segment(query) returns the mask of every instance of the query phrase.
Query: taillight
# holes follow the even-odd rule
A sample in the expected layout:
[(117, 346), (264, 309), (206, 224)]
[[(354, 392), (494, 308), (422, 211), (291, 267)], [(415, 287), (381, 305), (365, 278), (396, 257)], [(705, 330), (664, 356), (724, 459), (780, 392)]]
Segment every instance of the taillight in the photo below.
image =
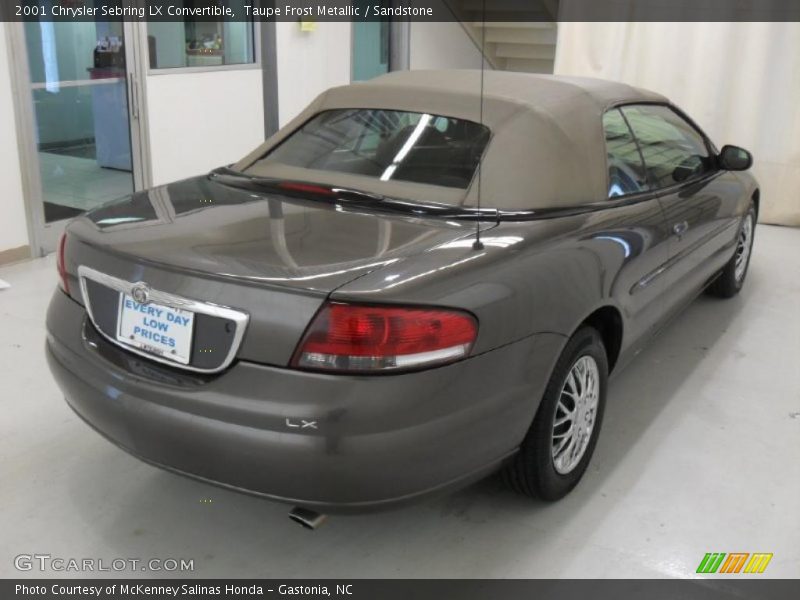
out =
[(370, 372), (420, 368), (451, 362), (468, 356), (477, 336), (477, 322), (471, 314), (461, 311), (446, 309), (329, 303), (319, 311), (300, 344), (292, 361), (294, 367), (338, 371)]
[(69, 284), (65, 261), (65, 252), (67, 236), (66, 233), (62, 233), (58, 244), (57, 253), (57, 268), (60, 280), (60, 286), (65, 293), (69, 294)]

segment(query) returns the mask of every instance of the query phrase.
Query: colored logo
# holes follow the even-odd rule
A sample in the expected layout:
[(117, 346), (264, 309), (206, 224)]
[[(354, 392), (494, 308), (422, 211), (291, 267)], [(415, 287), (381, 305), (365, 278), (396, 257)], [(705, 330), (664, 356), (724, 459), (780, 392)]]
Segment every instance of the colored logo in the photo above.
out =
[(718, 573), (723, 574), (754, 573), (763, 573), (773, 557), (773, 553), (706, 553), (696, 571), (698, 573), (709, 574)]

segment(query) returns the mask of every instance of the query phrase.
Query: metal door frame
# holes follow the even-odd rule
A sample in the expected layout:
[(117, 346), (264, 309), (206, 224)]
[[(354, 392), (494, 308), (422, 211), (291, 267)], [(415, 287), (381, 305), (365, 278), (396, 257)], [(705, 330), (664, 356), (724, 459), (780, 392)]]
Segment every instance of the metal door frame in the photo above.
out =
[[(46, 223), (44, 213), (44, 203), (40, 172), (40, 164), (36, 139), (36, 125), (24, 27), (23, 22), (6, 22), (7, 42), (11, 64), (12, 91), (15, 108), (17, 141), (20, 159), (20, 167), (27, 222), (28, 235), (32, 257), (43, 256), (54, 251), (67, 220)], [(147, 54), (141, 43), (143, 23), (125, 22), (123, 28), (125, 41), (129, 128), (131, 143), (134, 191), (144, 189), (150, 184), (150, 165), (148, 147), (145, 86), (147, 69)]]

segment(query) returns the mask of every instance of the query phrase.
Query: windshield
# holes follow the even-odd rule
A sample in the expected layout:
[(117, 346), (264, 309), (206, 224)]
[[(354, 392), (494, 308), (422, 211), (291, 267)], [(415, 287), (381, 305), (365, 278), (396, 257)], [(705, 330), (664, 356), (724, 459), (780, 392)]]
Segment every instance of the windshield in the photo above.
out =
[(404, 181), (463, 189), (468, 188), (490, 136), (489, 131), (485, 126), (469, 121), (424, 113), (368, 109), (342, 109), (325, 111), (315, 116), (258, 162), (262, 165), (275, 163), (296, 167), (367, 176), (384, 181)]

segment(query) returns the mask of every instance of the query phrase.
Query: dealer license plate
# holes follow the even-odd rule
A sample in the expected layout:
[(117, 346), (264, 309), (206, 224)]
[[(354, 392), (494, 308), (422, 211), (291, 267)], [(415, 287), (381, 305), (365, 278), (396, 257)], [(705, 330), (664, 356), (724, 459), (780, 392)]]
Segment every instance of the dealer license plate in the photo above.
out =
[(142, 304), (138, 303), (130, 296), (123, 293), (120, 297), (117, 338), (119, 342), (132, 346), (156, 356), (186, 365), (190, 363), (194, 320), (194, 312), (165, 306), (154, 303)]

